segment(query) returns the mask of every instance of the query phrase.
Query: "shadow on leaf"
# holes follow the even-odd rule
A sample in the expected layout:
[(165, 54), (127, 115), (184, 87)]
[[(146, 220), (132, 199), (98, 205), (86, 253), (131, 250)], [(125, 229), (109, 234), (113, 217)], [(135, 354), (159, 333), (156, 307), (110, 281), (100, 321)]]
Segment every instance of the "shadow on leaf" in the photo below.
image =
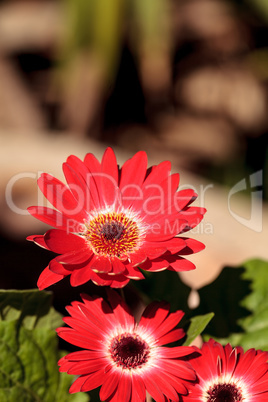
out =
[(187, 301), (192, 289), (182, 282), (177, 272), (166, 270), (161, 272), (153, 273), (143, 272), (149, 280), (141, 281), (136, 281), (135, 286), (141, 293), (143, 299), (146, 304), (148, 304), (152, 301), (157, 300), (164, 300), (170, 303), (171, 311), (179, 310), (183, 310), (186, 316), (188, 316), (190, 312)]
[(242, 300), (251, 293), (251, 281), (242, 278), (245, 268), (237, 268), (225, 267), (215, 281), (198, 290), (200, 298), (200, 305), (192, 312), (195, 314), (206, 314), (214, 311), (215, 316), (206, 329), (206, 333), (214, 337), (227, 337), (229, 334), (242, 332), (242, 328), (238, 324), (238, 320), (239, 320), (248, 316), (252, 313), (246, 308), (241, 305)]

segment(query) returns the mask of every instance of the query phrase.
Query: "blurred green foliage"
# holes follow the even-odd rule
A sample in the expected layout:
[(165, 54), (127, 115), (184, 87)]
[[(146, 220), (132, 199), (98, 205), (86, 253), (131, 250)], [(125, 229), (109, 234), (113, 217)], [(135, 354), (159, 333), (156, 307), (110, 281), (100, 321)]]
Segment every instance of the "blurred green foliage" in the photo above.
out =
[(67, 64), (75, 58), (80, 52), (85, 53), (91, 53), (102, 61), (106, 66), (106, 72), (110, 74), (114, 73), (117, 61), (122, 39), (124, 9), (126, 5), (124, 0), (115, 0), (112, 2), (105, 0), (64, 0), (64, 6), (66, 19), (63, 45), (62, 52), (62, 58)]
[(63, 0), (63, 5), (65, 12), (65, 28), (60, 58), (67, 65), (75, 59), (77, 54), (81, 52), (99, 60), (104, 67), (107, 79), (113, 79), (117, 70), (121, 50), (123, 44), (127, 39), (126, 31), (128, 30), (129, 42), (138, 59), (142, 55), (147, 52), (162, 52), (163, 48), (169, 47), (170, 41), (169, 29), (170, 29), (167, 19), (167, 2), (164, 0), (116, 0), (112, 1), (104, 0)]

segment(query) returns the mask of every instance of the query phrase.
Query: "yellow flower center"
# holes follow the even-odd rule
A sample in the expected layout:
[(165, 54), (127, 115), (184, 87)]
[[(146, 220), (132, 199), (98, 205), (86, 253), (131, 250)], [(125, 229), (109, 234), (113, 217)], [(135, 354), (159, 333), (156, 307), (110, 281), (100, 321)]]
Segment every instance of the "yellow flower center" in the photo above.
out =
[(119, 213), (115, 212), (110, 212), (106, 213), (101, 213), (85, 224), (87, 230), (84, 234), (95, 254), (100, 254), (104, 255), (122, 257), (135, 250), (139, 246), (141, 237), (141, 232), (136, 222), (132, 219), (126, 216), (126, 214), (122, 212)]

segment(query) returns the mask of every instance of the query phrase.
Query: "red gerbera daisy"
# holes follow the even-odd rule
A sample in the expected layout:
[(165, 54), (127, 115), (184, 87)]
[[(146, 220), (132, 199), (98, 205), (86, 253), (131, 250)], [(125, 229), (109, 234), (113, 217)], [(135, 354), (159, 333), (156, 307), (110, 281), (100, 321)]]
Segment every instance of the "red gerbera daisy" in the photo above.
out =
[(202, 219), (206, 209), (188, 206), (197, 196), (193, 190), (177, 191), (179, 180), (179, 174), (170, 174), (170, 162), (165, 162), (147, 169), (147, 157), (145, 152), (139, 152), (119, 168), (113, 151), (109, 147), (104, 153), (101, 163), (91, 154), (87, 154), (83, 162), (75, 156), (70, 156), (62, 166), (68, 186), (48, 174), (42, 174), (38, 181), (38, 185), (47, 199), (57, 210), (42, 206), (29, 207), (28, 211), (36, 218), (55, 227), (43, 236), (35, 235), (28, 237), (28, 239), (47, 249), (59, 254), (42, 273), (38, 282), (38, 288), (43, 289), (70, 275), (71, 286), (77, 286), (91, 280), (99, 285), (107, 285), (113, 287), (122, 287), (131, 279), (140, 279), (145, 278), (136, 266), (149, 271), (159, 271), (165, 269), (183, 271), (196, 268), (193, 264), (180, 256), (197, 252), (204, 248), (203, 244), (195, 240), (176, 236), (195, 227)]
[(229, 344), (223, 346), (212, 339), (202, 345), (202, 355), (192, 361), (192, 365), (195, 369), (198, 377), (198, 383), (195, 385), (189, 384), (189, 394), (183, 397), (184, 402), (263, 402), (268, 399), (268, 352), (264, 352), (259, 350), (251, 349), (244, 353), (241, 347), (232, 348)]
[(67, 355), (59, 361), (60, 371), (79, 376), (71, 386), (70, 393), (89, 391), (100, 386), (100, 400), (105, 401), (136, 402), (146, 401), (146, 391), (157, 401), (179, 401), (179, 394), (186, 394), (188, 384), (196, 379), (196, 375), (188, 359), (190, 354), (195, 353), (195, 348), (186, 346), (164, 347), (163, 345), (179, 340), (185, 335), (183, 329), (173, 329), (180, 321), (184, 313), (180, 311), (169, 313), (169, 305), (165, 302), (153, 302), (145, 310), (138, 324), (136, 323), (127, 306), (114, 290), (108, 289), (108, 303), (101, 298), (96, 298), (85, 295), (81, 295), (83, 302), (74, 302), (67, 309), (71, 316), (63, 319), (70, 327), (57, 328), (58, 335), (65, 340), (84, 349)]

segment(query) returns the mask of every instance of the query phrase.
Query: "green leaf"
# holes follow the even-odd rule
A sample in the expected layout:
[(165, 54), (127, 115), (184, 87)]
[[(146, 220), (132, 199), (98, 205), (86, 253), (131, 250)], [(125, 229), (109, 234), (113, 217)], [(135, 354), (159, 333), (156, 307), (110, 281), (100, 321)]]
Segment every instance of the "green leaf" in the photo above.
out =
[(263, 303), (267, 303), (268, 278), (268, 262), (258, 259), (254, 259), (248, 261), (243, 264), (244, 272), (241, 279), (245, 280), (250, 281), (251, 285), (249, 286), (251, 291), (247, 298), (246, 296), (241, 304), (249, 310), (253, 311), (257, 308)]
[(0, 312), (1, 316), (0, 327), (0, 401), (13, 402), (17, 399), (21, 402), (88, 402), (88, 395), (83, 393), (71, 395), (68, 390), (74, 378), (65, 373), (59, 373), (57, 362), (61, 356), (58, 346), (58, 339), (55, 331), (60, 315), (51, 308), (51, 293), (34, 291), (0, 291)]
[[(214, 326), (210, 326), (209, 331), (205, 337), (206, 341), (211, 335), (223, 344), (230, 343), (234, 346), (241, 346), (246, 350), (252, 348), (264, 350), (268, 351), (268, 301), (267, 297), (268, 291), (268, 262), (257, 259), (246, 261), (240, 268), (225, 268), (223, 272), (225, 280), (220, 281), (221, 276), (209, 286), (204, 288), (199, 291), (201, 301), (199, 310), (204, 312), (208, 306), (208, 299), (213, 300), (213, 304), (215, 315), (213, 322)], [(220, 331), (221, 327), (229, 332)], [(229, 283), (229, 290), (227, 284)]]
[(41, 292), (35, 289), (33, 290), (0, 290), (0, 320), (10, 321), (11, 320), (19, 320), (26, 328), (31, 329), (37, 326), (46, 327), (52, 329), (62, 325), (61, 315), (51, 308), (52, 300), (52, 292)]
[(241, 305), (251, 311), (250, 315), (239, 320), (239, 324), (243, 330), (242, 334), (236, 338), (236, 342), (247, 350), (248, 349), (253, 347), (257, 349), (268, 350), (268, 302), (267, 298), (268, 290), (268, 262), (256, 259), (244, 263), (245, 272), (242, 276), (243, 279), (250, 281), (250, 288), (252, 292), (241, 301)]
[(184, 343), (185, 347), (191, 344), (196, 338), (196, 337), (200, 335), (207, 326), (211, 320), (214, 316), (214, 313), (210, 313), (202, 316), (196, 316), (190, 319), (190, 324), (186, 332), (186, 339)]

